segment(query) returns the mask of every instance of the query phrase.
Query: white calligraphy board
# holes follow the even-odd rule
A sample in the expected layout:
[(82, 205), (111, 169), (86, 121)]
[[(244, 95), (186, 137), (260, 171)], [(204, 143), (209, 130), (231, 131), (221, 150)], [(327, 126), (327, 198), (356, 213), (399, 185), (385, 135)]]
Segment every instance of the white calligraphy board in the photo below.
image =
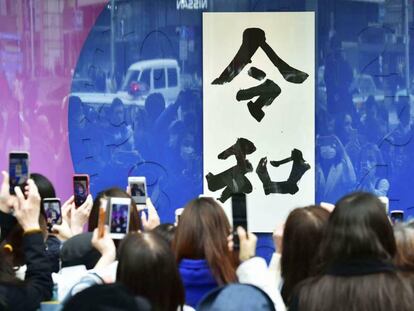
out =
[[(203, 146), (204, 194), (219, 198), (223, 189), (212, 192), (208, 190), (207, 182), (205, 177), (207, 173), (218, 174), (237, 164), (235, 157), (231, 156), (225, 160), (217, 159), (218, 154), (234, 144), (238, 138), (245, 138), (254, 143), (257, 151), (247, 156), (253, 167), (253, 171), (245, 175), (253, 185), (253, 191), (247, 195), (248, 229), (253, 232), (270, 232), (279, 224), (284, 222), (291, 209), (314, 204), (315, 198), (315, 131), (314, 126), (315, 108), (315, 20), (313, 12), (274, 12), (272, 13), (203, 13)], [(286, 81), (268, 57), (260, 47), (252, 57), (250, 62), (231, 82), (220, 85), (211, 84), (229, 64), (241, 46), (243, 31), (248, 28), (260, 28), (265, 32), (267, 44), (275, 51), (278, 56), (291, 66), (308, 74), (308, 78), (301, 85)], [(294, 148), (302, 150), (303, 157), (311, 167), (303, 176), (298, 184), (299, 190), (294, 194), (273, 194), (265, 195), (262, 183), (255, 171), (260, 159), (265, 157), (269, 160), (279, 160), (289, 157)], [(281, 93), (270, 105), (263, 108), (266, 116), (259, 122), (252, 117), (247, 107), (248, 100), (236, 101), (236, 95), (239, 90), (256, 86), (262, 83), (248, 75), (248, 70), (253, 66), (264, 71), (267, 79), (270, 79), (280, 87)], [(276, 168), (267, 163), (267, 168), (272, 181), (284, 181), (288, 179), (292, 165), (292, 161)], [(224, 205), (227, 215), (231, 218), (230, 198)]]

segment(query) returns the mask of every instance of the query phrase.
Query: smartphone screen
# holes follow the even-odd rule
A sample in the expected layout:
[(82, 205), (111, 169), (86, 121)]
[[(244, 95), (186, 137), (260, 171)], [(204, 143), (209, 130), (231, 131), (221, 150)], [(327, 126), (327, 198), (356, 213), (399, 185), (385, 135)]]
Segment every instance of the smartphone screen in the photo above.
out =
[(248, 232), (247, 221), (246, 198), (246, 194), (242, 193), (237, 193), (232, 195), (232, 204), (233, 226), (233, 236), (234, 250), (238, 250), (240, 246), (239, 239), (237, 233), (237, 227), (241, 226), (242, 227)]
[(120, 198), (111, 198), (110, 209), (110, 232), (113, 238), (122, 238), (128, 231), (129, 223), (130, 203), (130, 199)]
[(46, 221), (47, 227), (49, 232), (52, 232), (52, 229), (53, 225), (58, 224), (60, 225), (62, 223), (61, 204), (60, 200), (56, 198), (52, 198), (54, 199), (44, 199), (43, 202), (43, 206), (45, 214)]
[(390, 217), (393, 224), (400, 223), (404, 221), (404, 211), (400, 210), (395, 210), (390, 212)]
[(73, 179), (74, 195), (75, 206), (78, 207), (82, 205), (86, 200), (89, 193), (89, 176), (87, 175), (74, 175)]
[(14, 188), (17, 186), (21, 187), (24, 193), (24, 185), (26, 184), (29, 177), (29, 157), (28, 153), (22, 152), (13, 152), (9, 154), (9, 170), (10, 194), (15, 194)]
[(130, 177), (128, 180), (129, 185), (131, 193), (131, 195), (136, 204), (145, 205), (146, 205), (147, 194), (146, 187), (146, 182), (145, 177)]

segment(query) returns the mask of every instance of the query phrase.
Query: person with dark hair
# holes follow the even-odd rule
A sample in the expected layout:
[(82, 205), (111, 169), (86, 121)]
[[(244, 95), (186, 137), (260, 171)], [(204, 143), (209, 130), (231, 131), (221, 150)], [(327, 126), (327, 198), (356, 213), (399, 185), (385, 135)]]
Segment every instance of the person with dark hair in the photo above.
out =
[(281, 275), (283, 279), (283, 283), (281, 293), (284, 301), (287, 305), (290, 300), (293, 290), (298, 283), (311, 275), (315, 257), (315, 250), (317, 250), (322, 239), (325, 227), (329, 217), (329, 212), (325, 209), (318, 206), (310, 206), (302, 208), (298, 208), (291, 211), (286, 221), (284, 228), (281, 249), (276, 250), (281, 253)]
[(317, 185), (316, 187), (317, 191), (316, 195), (318, 199), (331, 203), (334, 203), (343, 193), (351, 190), (355, 186), (356, 178), (355, 170), (345, 149), (341, 141), (334, 135), (329, 135), (327, 136), (318, 136), (316, 140), (317, 151), (316, 152), (317, 161), (318, 165), (316, 167)]
[(199, 198), (189, 202), (185, 207), (178, 224), (173, 244), (175, 255), (186, 292), (186, 303), (194, 307), (206, 293), (220, 285), (223, 285), (237, 281), (235, 269), (235, 260), (232, 253), (229, 249), (227, 239), (231, 232), (230, 225), (222, 207), (213, 198)]
[(62, 311), (105, 311), (109, 310), (124, 311), (148, 311), (153, 310), (148, 302), (144, 299), (140, 297), (135, 297), (123, 286), (119, 284), (108, 284), (106, 285), (97, 285), (86, 289), (72, 297), (63, 307)]
[[(61, 242), (54, 236), (49, 234), (48, 232), (43, 204), (43, 199), (56, 197), (55, 190), (52, 183), (43, 175), (37, 173), (33, 173), (29, 176), (35, 183), (41, 198), (39, 218), (39, 225), (41, 229), (43, 238), (44, 238), (46, 245), (46, 253), (49, 259), (52, 272), (57, 272), (59, 269), (59, 254)], [(4, 241), (3, 241), (2, 246), (8, 245), (12, 251), (8, 252), (15, 267), (23, 266), (25, 263), (25, 259), (23, 245), (23, 228), (13, 220), (13, 227), (4, 232), (2, 232)], [(5, 188), (9, 187), (8, 173), (4, 172), (3, 177), (3, 183)], [(8, 217), (14, 217), (12, 216), (5, 216)]]
[(68, 239), (62, 246), (60, 252), (61, 266), (62, 268), (80, 265), (85, 265), (86, 269), (93, 269), (99, 260), (101, 255), (93, 246), (91, 242), (92, 238), (92, 233), (90, 232), (80, 234), (76, 235)]
[(139, 295), (149, 300), (154, 311), (176, 311), (184, 305), (184, 289), (174, 258), (172, 251), (168, 244), (163, 238), (152, 232), (146, 232), (144, 233), (131, 233), (126, 236), (119, 247), (119, 261), (116, 274), (116, 279), (130, 290), (135, 295)]
[(371, 193), (357, 192), (348, 195), (339, 200), (328, 221), (325, 233), (320, 244), (316, 276), (308, 279), (301, 283), (293, 296), (289, 310), (312, 311), (332, 311), (358, 310), (371, 311), (405, 311), (411, 310), (414, 302), (413, 290), (407, 279), (397, 272), (392, 262), (396, 252), (396, 245), (392, 227), (386, 214), (382, 202)]
[(101, 204), (101, 199), (106, 199), (112, 197), (131, 198), (130, 221), (129, 232), (133, 231), (137, 231), (142, 229), (141, 219), (140, 219), (137, 207), (134, 201), (128, 193), (121, 189), (116, 187), (113, 187), (100, 192), (96, 197), (93, 203), (92, 209), (89, 217), (88, 224), (88, 228), (89, 232), (91, 232), (98, 227), (99, 208)]
[(165, 101), (163, 95), (160, 93), (152, 93), (146, 98), (145, 103), (145, 110), (147, 114), (148, 120), (150, 123), (154, 123), (157, 119), (163, 112), (165, 109)]
[(153, 232), (161, 237), (171, 246), (175, 236), (176, 228), (173, 223), (163, 223), (165, 224), (161, 224), (154, 228), (152, 231)]
[(56, 197), (56, 193), (53, 185), (51, 181), (46, 177), (45, 176), (38, 173), (32, 173), (31, 172), (30, 177), (35, 183), (38, 188), (38, 190), (42, 200), (42, 202), (44, 198), (54, 198)]
[(39, 306), (40, 302), (51, 298), (53, 285), (50, 269), (50, 264), (46, 254), (42, 233), (39, 222), (40, 208), (41, 199), (37, 188), (33, 180), (29, 179), (25, 189), (26, 199), (19, 187), (15, 187), (17, 198), (13, 206), (15, 216), (23, 231), (23, 248), (27, 269), (24, 283), (15, 277), (13, 267), (10, 261), (8, 261), (4, 255), (5, 250), (3, 248), (0, 252), (0, 310), (36, 310)]
[[(135, 149), (134, 138), (134, 133), (132, 127), (126, 122), (126, 114), (127, 110), (122, 100), (118, 98), (114, 98), (109, 108), (105, 130), (106, 132), (104, 138), (105, 149), (109, 150), (109, 158), (106, 154), (106, 160), (110, 159), (108, 164), (118, 168), (121, 167), (129, 167), (143, 159), (142, 158), (140, 152)], [(112, 162), (116, 162), (116, 165)], [(108, 161), (106, 161), (107, 165)]]
[(368, 143), (362, 146), (361, 151), (359, 157), (359, 170), (358, 183), (355, 188), (359, 191), (364, 191), (372, 193), (378, 196), (387, 196), (390, 185), (388, 180), (381, 175), (379, 168), (388, 166), (385, 161), (384, 161), (380, 150), (376, 144)]
[(46, 177), (40, 174), (36, 173), (31, 173), (30, 177), (35, 183), (38, 188), (39, 193), (41, 198), (41, 211), (40, 215), (39, 222), (46, 238), (46, 252), (48, 256), (49, 260), (51, 264), (51, 272), (58, 272), (60, 268), (60, 258), (59, 254), (60, 252), (61, 242), (56, 236), (52, 234), (48, 234), (46, 222), (46, 216), (45, 211), (43, 205), (43, 200), (47, 198), (56, 198), (56, 193), (54, 187), (51, 181)]

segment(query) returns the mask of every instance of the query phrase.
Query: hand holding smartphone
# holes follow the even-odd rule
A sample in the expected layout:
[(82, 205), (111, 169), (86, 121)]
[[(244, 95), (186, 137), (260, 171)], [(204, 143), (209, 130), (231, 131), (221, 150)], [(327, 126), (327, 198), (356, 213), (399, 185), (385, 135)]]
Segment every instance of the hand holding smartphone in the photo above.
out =
[(233, 224), (232, 222), (233, 228), (233, 244), (234, 242), (233, 249), (238, 251), (240, 248), (240, 243), (237, 231), (237, 227), (242, 226), (247, 233), (248, 231), (247, 218), (246, 193), (237, 193), (232, 195), (232, 208)]
[(62, 220), (61, 203), (59, 198), (46, 198), (44, 199), (43, 200), (43, 207), (45, 215), (48, 232), (52, 232), (52, 227), (55, 225), (60, 225), (62, 224)]
[(76, 174), (72, 176), (74, 177), (73, 178), (74, 200), (75, 206), (78, 207), (82, 205), (85, 202), (90, 191), (89, 188), (89, 175), (85, 174)]
[(10, 194), (15, 195), (14, 187), (18, 186), (21, 187), (23, 194), (24, 192), (24, 188), (29, 178), (29, 154), (26, 152), (9, 152), (9, 182), (10, 188), (9, 190)]

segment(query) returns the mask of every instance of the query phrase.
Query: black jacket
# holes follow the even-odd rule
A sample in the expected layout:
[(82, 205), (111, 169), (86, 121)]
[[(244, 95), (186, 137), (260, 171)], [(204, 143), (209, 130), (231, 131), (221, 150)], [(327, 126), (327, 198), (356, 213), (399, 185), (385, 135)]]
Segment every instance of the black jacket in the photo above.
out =
[(51, 277), (50, 264), (49, 260), (46, 254), (43, 238), (41, 233), (34, 233), (23, 236), (23, 247), (27, 265), (27, 269), (24, 282), (13, 284), (0, 284), (0, 300), (3, 304), (3, 306), (0, 305), (0, 310), (4, 310), (29, 311), (38, 309), (41, 301), (50, 300), (52, 296), (53, 282)]

